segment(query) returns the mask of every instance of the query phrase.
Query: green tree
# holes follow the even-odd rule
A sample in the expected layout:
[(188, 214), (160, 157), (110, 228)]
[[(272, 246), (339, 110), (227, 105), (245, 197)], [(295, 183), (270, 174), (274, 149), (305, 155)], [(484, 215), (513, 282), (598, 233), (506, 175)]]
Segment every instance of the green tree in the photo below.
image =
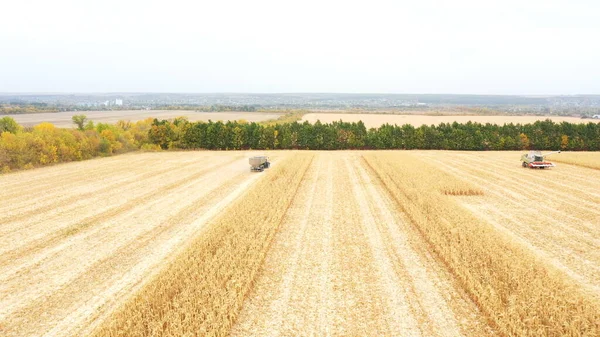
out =
[(79, 130), (83, 131), (84, 129), (85, 124), (87, 120), (87, 116), (82, 114), (83, 115), (76, 115), (72, 116), (72, 120), (74, 124), (78, 127)]
[(0, 118), (0, 133), (5, 132), (9, 132), (14, 134), (18, 132), (20, 130), (20, 126), (19, 125), (13, 118), (9, 117), (2, 117), (4, 118)]

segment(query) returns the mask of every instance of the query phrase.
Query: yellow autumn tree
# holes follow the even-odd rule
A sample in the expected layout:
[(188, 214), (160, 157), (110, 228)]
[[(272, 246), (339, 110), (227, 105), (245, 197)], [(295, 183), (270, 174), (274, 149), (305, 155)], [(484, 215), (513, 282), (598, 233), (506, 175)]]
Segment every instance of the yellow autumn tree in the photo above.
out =
[(566, 135), (562, 135), (561, 138), (561, 149), (563, 150), (567, 149), (569, 142), (569, 137)]
[(519, 137), (520, 137), (521, 147), (521, 149), (525, 149), (523, 150), (529, 149), (530, 145), (530, 142), (528, 136), (523, 133), (521, 133)]

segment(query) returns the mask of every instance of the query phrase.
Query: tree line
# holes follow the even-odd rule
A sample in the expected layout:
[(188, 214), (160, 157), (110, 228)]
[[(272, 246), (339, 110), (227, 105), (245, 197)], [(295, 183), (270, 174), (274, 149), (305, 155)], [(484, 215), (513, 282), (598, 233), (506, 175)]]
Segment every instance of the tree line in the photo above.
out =
[(27, 169), (62, 162), (78, 161), (101, 156), (107, 156), (140, 149), (160, 149), (148, 141), (148, 136), (152, 123), (152, 119), (132, 123), (125, 121), (121, 121), (115, 124), (110, 124), (87, 122), (84, 126), (82, 119), (77, 120), (83, 124), (77, 129), (56, 128), (52, 123), (43, 123), (28, 128), (20, 126), (11, 117), (2, 117), (0, 121), (0, 172), (6, 173), (16, 169)]
[(438, 125), (425, 125), (418, 127), (407, 124), (401, 126), (385, 124), (377, 128), (367, 129), (363, 122), (351, 123), (345, 122), (321, 123), (295, 122), (270, 125), (234, 121), (224, 122), (190, 122), (183, 118), (171, 120), (154, 120), (149, 131), (149, 140), (163, 149), (198, 149), (221, 150), (256, 149), (299, 149), (322, 150), (363, 149), (407, 149), (468, 150), (501, 150), (556, 149), (576, 151), (600, 151), (600, 123), (575, 124), (566, 122), (556, 123), (550, 120), (540, 121), (530, 124), (509, 124), (502, 125), (474, 123), (442, 123)]
[(115, 124), (95, 123), (88, 121), (85, 115), (78, 115), (72, 117), (76, 128), (70, 129), (57, 128), (48, 122), (32, 127), (22, 127), (9, 117), (0, 118), (0, 172), (9, 172), (16, 169), (29, 168), (63, 162), (83, 160), (99, 156), (107, 156), (137, 150), (182, 149), (232, 150), (255, 149), (300, 149), (323, 150), (362, 149), (408, 149), (471, 150), (517, 150), (538, 149), (543, 150), (600, 151), (600, 123), (574, 124), (565, 122), (555, 123), (550, 120), (540, 121), (530, 124), (508, 124), (502, 125), (471, 123), (445, 123), (415, 127), (411, 125), (398, 126), (386, 124), (376, 128), (367, 129), (364, 123), (335, 122), (326, 124), (319, 122), (312, 124), (306, 122), (258, 123), (241, 121), (215, 122), (190, 122), (184, 118), (169, 120), (148, 119), (136, 122), (120, 121)]

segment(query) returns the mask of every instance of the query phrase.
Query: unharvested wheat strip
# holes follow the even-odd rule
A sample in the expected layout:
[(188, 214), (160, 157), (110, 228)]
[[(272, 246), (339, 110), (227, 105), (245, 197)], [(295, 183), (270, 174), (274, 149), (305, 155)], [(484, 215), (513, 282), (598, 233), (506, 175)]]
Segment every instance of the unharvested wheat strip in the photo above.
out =
[[(221, 186), (223, 179), (214, 179), (220, 176), (232, 178), (236, 176), (237, 168), (242, 163), (238, 161), (228, 167), (224, 167), (219, 171), (204, 176), (199, 180), (191, 180), (185, 185), (173, 191), (154, 200), (148, 205), (141, 204), (137, 206), (135, 211), (121, 214), (113, 220), (100, 225), (82, 235), (75, 237), (79, 240), (69, 240), (70, 246), (59, 245), (60, 249), (55, 256), (45, 255), (44, 263), (38, 263), (3, 282), (0, 293), (6, 293), (2, 300), (13, 304), (12, 309), (18, 308), (14, 301), (25, 304), (28, 299), (47, 295), (43, 291), (49, 292), (67, 283), (103, 257), (108, 256), (120, 247), (126, 245), (140, 235), (166, 220), (170, 214), (174, 214), (194, 200)], [(125, 229), (121, 224), (127, 219), (138, 218), (143, 219), (148, 210), (159, 206), (164, 207), (166, 211), (150, 220)], [(56, 274), (65, 264), (74, 263), (68, 270), (60, 274)], [(34, 284), (39, 284), (41, 279), (45, 280), (44, 287), (33, 287)], [(183, 203), (173, 196), (185, 196), (187, 200)], [(32, 289), (36, 292), (24, 293), (18, 289)], [(95, 253), (93, 254), (79, 254), (86, 249)], [(0, 302), (6, 310), (12, 307), (5, 303)], [(233, 174), (226, 174), (227, 170)]]
[(380, 294), (385, 298), (387, 303), (390, 317), (388, 317), (389, 333), (395, 336), (421, 336), (427, 328), (420, 325), (427, 324), (421, 317), (415, 317), (416, 312), (409, 305), (408, 293), (401, 286), (404, 282), (398, 276), (394, 270), (393, 263), (387, 253), (380, 233), (375, 222), (375, 217), (370, 211), (369, 206), (369, 202), (374, 202), (368, 200), (365, 194), (365, 181), (360, 181), (353, 167), (345, 157), (344, 163), (346, 169), (349, 173), (349, 179), (353, 182), (352, 189), (360, 214), (360, 221), (362, 225), (362, 229), (369, 242), (369, 248), (371, 249), (376, 267), (380, 275), (380, 280), (384, 293)]
[[(381, 232), (385, 244), (391, 246), (394, 255), (389, 259), (401, 259), (397, 262), (402, 265), (402, 272), (408, 274), (408, 279), (402, 280), (404, 284), (408, 283), (412, 284), (414, 298), (412, 300), (420, 303), (421, 309), (426, 313), (426, 322), (419, 322), (427, 325), (427, 336), (458, 336), (462, 335), (451, 308), (442, 295), (436, 284), (443, 283), (438, 277), (425, 268), (423, 261), (407, 241), (406, 233), (402, 233), (399, 229), (407, 226), (396, 218), (392, 212), (397, 211), (392, 203), (378, 184), (370, 178), (365, 169), (360, 165), (356, 165), (356, 170), (365, 193), (370, 202), (371, 213), (376, 214), (376, 222)], [(356, 162), (363, 162), (357, 158)]]
[(557, 162), (569, 164), (593, 169), (600, 170), (600, 154), (597, 152), (587, 152), (567, 153), (563, 152), (559, 157), (557, 156), (551, 159)]

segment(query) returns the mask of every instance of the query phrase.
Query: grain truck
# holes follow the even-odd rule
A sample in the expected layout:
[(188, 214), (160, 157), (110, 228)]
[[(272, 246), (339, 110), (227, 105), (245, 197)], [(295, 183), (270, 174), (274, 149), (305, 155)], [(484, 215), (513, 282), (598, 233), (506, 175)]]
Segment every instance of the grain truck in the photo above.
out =
[(267, 156), (256, 156), (249, 158), (249, 163), (251, 167), (251, 172), (260, 172), (264, 171), (265, 168), (269, 168), (270, 167), (270, 163)]

